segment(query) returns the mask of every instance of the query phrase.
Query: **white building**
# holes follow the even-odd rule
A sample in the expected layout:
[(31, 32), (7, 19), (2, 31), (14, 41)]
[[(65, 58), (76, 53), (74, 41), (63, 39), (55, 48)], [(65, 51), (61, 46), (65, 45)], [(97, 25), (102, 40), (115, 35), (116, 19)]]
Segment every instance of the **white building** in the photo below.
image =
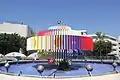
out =
[(118, 50), (120, 54), (120, 35), (118, 38)]
[(16, 33), (20, 35), (21, 36), (26, 37), (30, 37), (35, 35), (35, 33), (29, 26), (22, 23), (10, 22), (2, 22), (4, 23), (0, 24), (0, 33), (5, 33), (9, 34)]
[[(105, 38), (103, 39), (110, 41), (111, 42), (113, 46), (112, 47), (112, 52), (110, 53), (109, 54), (113, 55), (111, 54), (116, 55), (120, 55), (120, 38), (118, 41), (118, 38), (105, 34)], [(95, 41), (97, 36), (96, 34), (91, 34), (93, 35), (87, 35), (93, 37), (93, 41)]]

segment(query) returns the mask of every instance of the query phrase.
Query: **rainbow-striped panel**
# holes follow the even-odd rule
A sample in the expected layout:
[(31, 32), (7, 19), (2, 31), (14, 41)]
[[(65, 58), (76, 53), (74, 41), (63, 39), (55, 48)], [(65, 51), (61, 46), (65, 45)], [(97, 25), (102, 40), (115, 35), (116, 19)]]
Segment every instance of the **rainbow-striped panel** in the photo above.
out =
[(93, 41), (91, 37), (82, 36), (68, 35), (58, 35), (60, 34), (56, 31), (54, 31), (54, 34), (57, 34), (55, 35), (48, 35), (52, 33), (50, 31), (49, 34), (44, 33), (40, 36), (35, 36), (27, 39), (27, 50), (37, 50), (46, 49), (46, 50), (53, 49), (51, 50), (60, 49), (68, 49), (66, 50), (74, 49), (87, 50), (91, 50), (92, 52), (93, 48)]

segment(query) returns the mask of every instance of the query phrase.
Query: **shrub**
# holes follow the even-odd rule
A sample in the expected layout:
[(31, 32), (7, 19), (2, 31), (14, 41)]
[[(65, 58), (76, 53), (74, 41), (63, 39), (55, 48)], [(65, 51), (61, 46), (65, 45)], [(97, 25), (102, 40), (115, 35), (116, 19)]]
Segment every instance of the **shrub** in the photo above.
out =
[(67, 60), (63, 59), (65, 60), (60, 61), (58, 66), (58, 70), (61, 70), (66, 71), (70, 70), (70, 68)]

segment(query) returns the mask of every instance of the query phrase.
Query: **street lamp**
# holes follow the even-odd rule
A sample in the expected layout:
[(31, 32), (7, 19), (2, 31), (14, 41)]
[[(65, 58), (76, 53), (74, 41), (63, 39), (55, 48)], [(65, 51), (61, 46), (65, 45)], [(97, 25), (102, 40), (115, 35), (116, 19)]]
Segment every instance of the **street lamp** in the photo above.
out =
[(86, 64), (86, 69), (88, 72), (89, 76), (92, 76), (91, 72), (93, 69), (93, 68), (89, 63), (87, 66)]

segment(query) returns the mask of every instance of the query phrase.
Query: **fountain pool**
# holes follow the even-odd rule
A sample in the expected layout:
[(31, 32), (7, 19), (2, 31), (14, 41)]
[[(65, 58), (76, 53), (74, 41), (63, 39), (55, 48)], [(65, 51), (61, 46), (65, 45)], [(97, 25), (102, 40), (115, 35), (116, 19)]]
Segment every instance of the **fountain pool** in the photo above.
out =
[[(35, 63), (31, 62), (27, 62), (29, 63), (17, 63), (19, 64), (13, 63), (15, 64), (10, 64), (10, 66), (8, 72), (9, 73), (13, 74), (17, 74), (21, 73), (22, 75), (33, 76), (40, 76), (40, 75), (36, 68), (38, 65), (43, 65), (45, 69), (44, 70), (42, 74), (42, 76), (53, 76), (52, 72), (53, 74), (54, 72), (55, 76), (61, 76), (65, 77), (63, 76), (69, 76), (67, 77), (72, 76), (88, 76), (88, 73), (85, 67), (87, 64), (91, 65), (93, 68), (92, 75), (100, 75), (113, 73), (113, 68), (112, 64), (104, 63), (97, 63), (91, 62), (93, 63), (89, 62), (85, 63), (86, 62), (73, 62), (71, 66), (69, 66), (73, 69), (72, 70), (66, 71), (57, 70), (57, 66), (55, 65), (51, 65), (46, 62), (33, 62)], [(0, 68), (0, 72), (4, 72), (7, 73), (6, 70), (6, 68), (5, 67), (1, 65)], [(117, 71), (120, 71), (120, 67), (119, 65), (116, 67)]]

